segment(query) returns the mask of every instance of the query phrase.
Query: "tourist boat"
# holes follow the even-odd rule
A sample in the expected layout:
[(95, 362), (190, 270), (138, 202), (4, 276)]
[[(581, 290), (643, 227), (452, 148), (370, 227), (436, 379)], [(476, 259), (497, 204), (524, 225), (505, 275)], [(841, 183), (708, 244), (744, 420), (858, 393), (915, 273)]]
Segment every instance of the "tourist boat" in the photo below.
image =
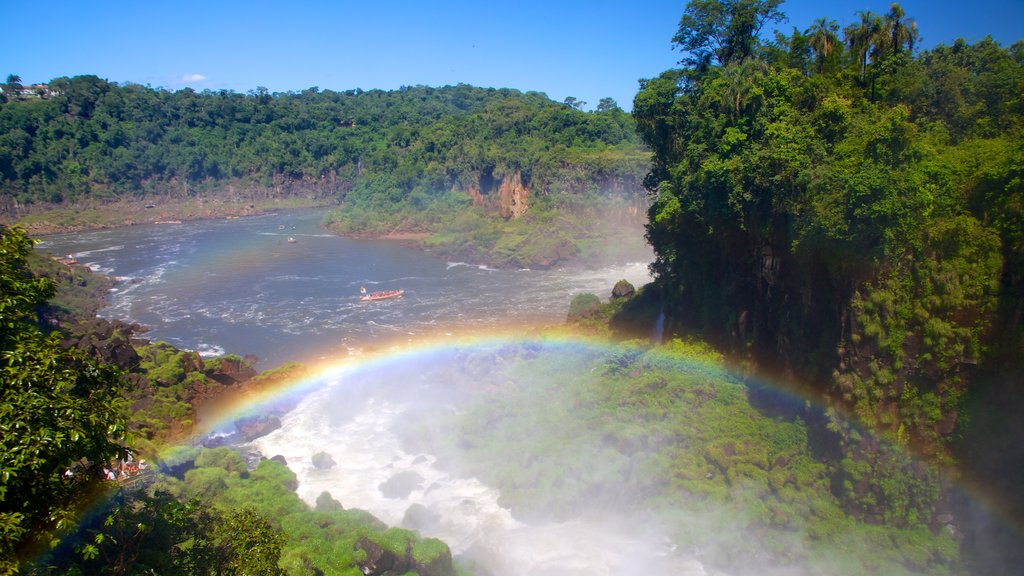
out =
[(288, 243), (295, 243), (298, 241), (293, 237), (289, 237), (287, 240)]
[(364, 287), (361, 291), (360, 301), (367, 302), (401, 297), (404, 293), (403, 289), (367, 293)]

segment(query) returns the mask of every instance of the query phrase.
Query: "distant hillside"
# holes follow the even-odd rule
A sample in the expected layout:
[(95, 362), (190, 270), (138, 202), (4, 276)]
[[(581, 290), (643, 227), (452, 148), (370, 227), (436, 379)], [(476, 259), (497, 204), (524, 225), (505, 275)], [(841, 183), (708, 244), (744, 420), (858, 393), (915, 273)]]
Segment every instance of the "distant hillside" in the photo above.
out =
[(649, 159), (636, 136), (633, 119), (608, 100), (596, 112), (585, 112), (547, 98), (544, 94), (458, 85), (440, 88), (406, 87), (396, 91), (321, 91), (314, 87), (298, 93), (269, 94), (263, 87), (247, 93), (155, 89), (134, 84), (117, 85), (94, 76), (52, 79), (46, 98), (0, 102), (0, 216), (13, 217), (28, 207), (156, 197), (183, 199), (195, 196), (250, 201), (299, 196), (340, 202), (358, 186), (387, 203), (407, 198), (420, 205), (449, 190), (472, 195), (476, 204), (500, 210), (498, 192), (515, 178), (518, 187), (536, 195), (612, 190), (643, 199), (641, 182)]

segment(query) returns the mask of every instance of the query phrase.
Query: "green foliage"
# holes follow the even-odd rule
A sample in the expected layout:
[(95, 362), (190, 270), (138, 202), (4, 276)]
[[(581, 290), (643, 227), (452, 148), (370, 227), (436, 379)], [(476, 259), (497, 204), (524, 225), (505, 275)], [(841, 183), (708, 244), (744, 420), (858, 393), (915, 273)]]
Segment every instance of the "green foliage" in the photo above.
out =
[[(75, 351), (62, 349), (57, 335), (45, 336), (36, 323), (37, 311), (55, 291), (52, 281), (30, 275), (27, 261), (32, 245), (22, 229), (0, 228), (0, 378), (3, 382), (0, 398), (0, 532), (4, 535), (0, 548), (0, 571), (16, 571), (19, 555), (49, 543), (49, 539), (74, 527), (78, 510), (97, 488), (95, 477), (86, 469), (87, 463), (103, 463), (125, 452), (120, 443), (125, 434), (125, 401), (120, 397), (122, 385), (117, 371)], [(66, 477), (65, 470), (76, 470)]]
[(596, 313), (601, 303), (601, 299), (597, 296), (591, 293), (583, 293), (575, 295), (570, 303), (568, 314), (569, 320), (586, 318)]
[[(467, 368), (476, 391), (460, 410), (426, 411), (406, 421), (402, 437), (410, 451), (431, 451), (456, 472), (476, 477), (500, 490), (500, 500), (519, 519), (538, 522), (570, 519), (596, 508), (624, 519), (637, 512), (649, 523), (667, 525), (675, 545), (703, 549), (705, 564), (724, 570), (741, 567), (752, 554), (770, 554), (773, 563), (814, 566), (822, 573), (860, 573), (951, 574), (959, 564), (955, 544), (948, 534), (930, 534), (926, 520), (938, 497), (937, 472), (865, 432), (861, 437), (879, 448), (870, 462), (857, 458), (835, 459), (815, 451), (816, 437), (829, 432), (805, 424), (820, 415), (802, 402), (776, 416), (773, 405), (793, 402), (738, 380), (721, 365), (722, 356), (706, 343), (692, 338), (649, 349), (625, 347), (605, 349), (524, 346), (530, 353), (508, 348), (498, 352), (478, 352), (460, 357), (460, 365), (468, 367), (477, 361), (489, 368), (484, 375)], [(878, 527), (857, 519), (884, 509)], [(859, 510), (848, 509), (852, 502), (865, 506)], [(835, 493), (837, 485), (851, 494)]]
[[(845, 46), (838, 43), (837, 26), (823, 18), (808, 32), (777, 36), (772, 44), (747, 35), (751, 48), (730, 38), (757, 29), (731, 27), (739, 6), (757, 7), (761, 19), (769, 20), (778, 3), (715, 1), (690, 2), (675, 41), (698, 58), (689, 69), (668, 71), (642, 83), (633, 108), (641, 138), (653, 148), (653, 168), (645, 184), (657, 196), (648, 213), (647, 236), (655, 251), (656, 284), (665, 301), (666, 325), (680, 332), (696, 331), (744, 364), (774, 373), (787, 373), (853, 412), (864, 423), (940, 462), (948, 462), (960, 407), (971, 386), (969, 366), (999, 362), (1020, 343), (1022, 267), (1019, 224), (1008, 226), (1009, 219), (1021, 215), (1020, 142), (1024, 131), (1019, 89), (1024, 85), (1024, 63), (989, 38), (971, 45), (961, 41), (913, 55), (916, 27), (896, 3), (883, 16), (860, 12), (860, 20), (845, 29)], [(842, 446), (867, 462), (877, 459), (873, 451), (846, 437)], [(879, 512), (852, 504), (870, 518)]]
[[(622, 183), (637, 182), (645, 167), (629, 115), (613, 104), (591, 114), (554, 102), (542, 94), (457, 85), (440, 88), (417, 86), (391, 91), (307, 91), (271, 94), (262, 89), (245, 94), (184, 89), (174, 92), (131, 84), (118, 85), (92, 76), (53, 79), (49, 86), (58, 92), (53, 98), (10, 102), (0, 108), (0, 192), (20, 205), (158, 195), (189, 196), (208, 193), (253, 200), (292, 195), (354, 200), (347, 221), (360, 228), (376, 226), (361, 217), (376, 203), (411, 211), (454, 188), (462, 191), (519, 170), (547, 190), (572, 185), (580, 170), (589, 171), (588, 185), (610, 178)], [(622, 159), (593, 165), (566, 163), (566, 156), (585, 154)]]
[[(356, 544), (363, 536), (390, 551), (403, 555), (410, 550), (417, 561), (428, 562), (448, 552), (447, 546), (437, 540), (420, 538), (411, 531), (387, 527), (367, 513), (359, 510), (346, 510), (326, 492), (318, 496), (315, 509), (311, 509), (296, 496), (296, 476), (284, 465), (272, 460), (264, 460), (251, 472), (236, 469), (241, 462), (238, 453), (226, 448), (200, 451), (195, 460), (196, 468), (186, 473), (183, 489), (186, 494), (202, 495), (203, 501), (220, 511), (227, 523), (237, 522), (241, 513), (240, 529), (227, 532), (236, 546), (241, 542), (243, 550), (253, 550), (264, 555), (251, 559), (250, 568), (269, 573), (274, 565), (289, 574), (306, 574), (315, 568), (326, 574), (356, 576), (361, 573), (356, 562), (362, 558)], [(279, 564), (271, 564), (273, 550), (279, 550)]]

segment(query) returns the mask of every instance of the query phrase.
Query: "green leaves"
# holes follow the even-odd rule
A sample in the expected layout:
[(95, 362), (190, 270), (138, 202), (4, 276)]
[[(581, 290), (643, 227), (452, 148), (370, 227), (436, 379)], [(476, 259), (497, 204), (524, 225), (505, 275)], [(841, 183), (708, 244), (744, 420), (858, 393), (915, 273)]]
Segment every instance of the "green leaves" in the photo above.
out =
[(5, 385), (0, 389), (0, 514), (4, 532), (11, 535), (0, 548), (0, 567), (8, 569), (17, 565), (13, 555), (20, 549), (47, 541), (50, 534), (70, 529), (81, 499), (95, 481), (84, 469), (65, 477), (64, 473), (79, 462), (102, 463), (121, 454), (125, 415), (125, 402), (120, 395), (121, 384), (116, 371), (98, 365), (84, 354), (61, 348), (58, 334), (43, 336), (35, 322), (35, 309), (54, 291), (52, 282), (30, 277), (26, 261), (31, 242), (20, 229), (0, 229), (0, 283), (4, 288), (2, 300), (10, 305), (0, 308), (0, 374)]

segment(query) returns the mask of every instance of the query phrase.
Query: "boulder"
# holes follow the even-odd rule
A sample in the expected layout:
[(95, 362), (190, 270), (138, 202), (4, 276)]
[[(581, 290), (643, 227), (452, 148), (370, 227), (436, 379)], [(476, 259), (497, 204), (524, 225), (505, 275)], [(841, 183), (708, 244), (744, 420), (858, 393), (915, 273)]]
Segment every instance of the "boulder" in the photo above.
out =
[(397, 499), (407, 499), (413, 490), (421, 487), (425, 479), (415, 471), (407, 470), (398, 473), (379, 485), (379, 490), (386, 498)]
[(440, 514), (427, 508), (423, 505), (419, 503), (414, 503), (406, 510), (401, 523), (401, 527), (422, 532), (428, 532), (439, 524), (442, 518)]
[(77, 348), (89, 354), (101, 362), (115, 365), (127, 371), (133, 369), (138, 366), (140, 359), (131, 342), (131, 338), (137, 326), (120, 321), (109, 321), (97, 318), (79, 323), (71, 328), (70, 332), (62, 341), (62, 345), (66, 348)]
[[(382, 535), (361, 537), (354, 546), (354, 550), (363, 552), (364, 557), (356, 560), (360, 570), (368, 576), (397, 576), (411, 572), (424, 576), (455, 576), (450, 549), (442, 542), (436, 539), (429, 538), (416, 542), (411, 532), (404, 534), (389, 529)], [(382, 542), (388, 542), (390, 546), (386, 548), (373, 539), (382, 537)]]
[(217, 362), (210, 362), (209, 365), (213, 365), (214, 369), (208, 371), (205, 375), (221, 384), (228, 386), (241, 382), (248, 381), (258, 374), (244, 359), (232, 357), (223, 357)]
[(612, 299), (629, 298), (635, 294), (635, 288), (631, 283), (625, 280), (620, 280), (614, 285), (612, 292)]
[(410, 571), (412, 567), (410, 560), (411, 552), (407, 547), (405, 551), (398, 553), (388, 550), (369, 538), (364, 536), (359, 539), (355, 545), (355, 550), (362, 550), (365, 554), (365, 558), (356, 561), (365, 576), (384, 576), (401, 575)]
[(236, 426), (244, 441), (248, 442), (265, 435), (281, 427), (281, 420), (277, 416), (271, 415), (262, 415), (243, 419), (236, 422)]
[(314, 467), (318, 469), (329, 469), (334, 467), (336, 463), (328, 453), (324, 452), (317, 452), (312, 456), (311, 460)]

